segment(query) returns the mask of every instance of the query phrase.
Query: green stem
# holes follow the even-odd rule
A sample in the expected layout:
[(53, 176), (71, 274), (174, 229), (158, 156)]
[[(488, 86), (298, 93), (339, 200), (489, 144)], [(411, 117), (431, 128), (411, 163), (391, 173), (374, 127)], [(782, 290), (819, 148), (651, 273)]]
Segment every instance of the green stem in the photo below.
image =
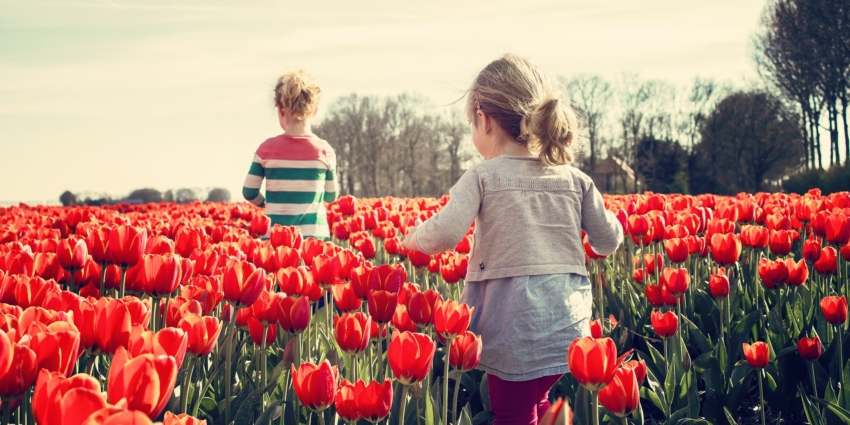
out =
[(764, 403), (763, 387), (762, 378), (762, 370), (758, 370), (758, 378), (760, 402), (760, 408), (761, 424), (766, 425), (764, 409), (765, 404)]
[(156, 333), (157, 331), (157, 317), (159, 314), (160, 308), (160, 304), (161, 298), (154, 298), (153, 301), (153, 305), (152, 305), (150, 330)]
[(3, 412), (3, 423), (1, 424), (5, 425), (10, 424), (10, 408), (11, 400), (3, 400), (2, 404)]
[[(267, 326), (263, 326), (263, 336), (261, 344), (261, 376), (262, 388), (265, 388), (267, 384), (267, 356), (266, 343), (268, 328)], [(265, 394), (263, 394), (261, 405), (261, 411), (265, 411)]]
[(319, 419), (319, 425), (325, 425), (324, 412), (322, 411), (318, 411), (320, 412), (316, 412)]
[(457, 410), (458, 396), (461, 382), (462, 372), (458, 372), (458, 376), (456, 378), (453, 395), (452, 414), (454, 420), (459, 422), (459, 416)]
[(624, 425), (628, 425), (628, 419), (624, 416), (622, 417), (621, 418), (622, 424)]
[(598, 395), (598, 391), (592, 391), (592, 409), (593, 421), (593, 425), (599, 425), (599, 412)]
[(89, 357), (88, 355), (88, 362), (86, 368), (86, 373), (90, 376), (92, 376), (94, 370), (95, 362), (98, 356), (94, 355), (90, 355)]
[(381, 382), (385, 379), (385, 369), (383, 363), (383, 343), (384, 339), (383, 328), (383, 324), (379, 324), (378, 331), (379, 340), (378, 341), (378, 357), (377, 361), (378, 371), (378, 381)]
[(100, 295), (101, 297), (105, 296), (105, 276), (107, 268), (107, 264), (101, 264), (100, 288)]
[(189, 388), (195, 362), (193, 358), (188, 359), (189, 366), (184, 377), (181, 389), (182, 397), (182, 412), (188, 414)]
[(235, 305), (232, 305), (233, 311), (227, 326), (227, 348), (225, 352), (225, 424), (229, 424), (231, 416), (230, 405), (232, 386), (232, 367), (233, 347), (235, 327), (234, 327), (237, 310)]
[(442, 407), (443, 407), (442, 424), (447, 425), (448, 423), (448, 384), (449, 362), (449, 349), (451, 342), (451, 338), (446, 338), (444, 362), (443, 390)]
[(843, 345), (843, 328), (844, 324), (840, 324), (836, 326), (837, 330), (838, 345), (839, 361), (839, 381), (841, 385), (841, 388), (846, 390), (844, 379), (844, 366)]
[(127, 268), (122, 267), (122, 272), (121, 276), (119, 294), (119, 298), (124, 298), (125, 294), (125, 281), (127, 272)]
[(75, 293), (78, 293), (77, 289), (75, 286), (75, 272), (73, 269), (69, 270), (70, 277), (69, 286), (70, 290)]
[(817, 398), (817, 383), (815, 374), (814, 363), (812, 362), (808, 362), (809, 364), (810, 380), (811, 378), (812, 389), (814, 398)]
[(399, 417), (396, 422), (401, 425), (405, 424), (404, 423), (406, 402), (408, 387), (407, 385), (402, 385), (402, 391), (400, 400), (399, 413)]

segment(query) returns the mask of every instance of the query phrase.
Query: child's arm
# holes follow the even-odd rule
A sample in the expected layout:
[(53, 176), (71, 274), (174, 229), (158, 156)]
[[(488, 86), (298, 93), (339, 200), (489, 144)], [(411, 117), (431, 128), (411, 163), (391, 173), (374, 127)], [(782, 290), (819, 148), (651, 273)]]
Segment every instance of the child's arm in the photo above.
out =
[(336, 173), (336, 167), (330, 169), (326, 172), (325, 185), (325, 190), (324, 194), (323, 201), (328, 203), (333, 202), (338, 198), (338, 183)]
[(619, 221), (613, 213), (605, 209), (604, 202), (602, 196), (595, 186), (591, 179), (590, 185), (584, 193), (582, 201), (582, 216), (581, 227), (587, 234), (589, 244), (597, 254), (604, 256), (609, 255), (615, 251), (623, 241), (623, 230)]
[(408, 249), (420, 251), (429, 254), (434, 254), (453, 249), (468, 232), (480, 209), (482, 198), (478, 174), (474, 168), (465, 172), (458, 181), (450, 190), (450, 200), (441, 211), (426, 221), (410, 233), (404, 241), (404, 246)]
[(260, 190), (264, 177), (264, 169), (261, 158), (256, 153), (244, 183), (242, 193), (244, 198), (251, 203), (260, 207), (265, 207), (265, 200)]

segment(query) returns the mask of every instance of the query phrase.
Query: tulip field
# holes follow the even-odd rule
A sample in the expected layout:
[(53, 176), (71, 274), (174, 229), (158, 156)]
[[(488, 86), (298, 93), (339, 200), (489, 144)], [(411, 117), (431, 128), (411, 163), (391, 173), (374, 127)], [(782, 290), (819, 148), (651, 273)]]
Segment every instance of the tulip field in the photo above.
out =
[[(474, 310), (459, 302), (470, 254), (474, 252), (473, 227), (455, 249), (432, 256), (405, 250), (400, 242), (414, 224), (439, 212), (449, 199), (357, 199), (347, 195), (327, 206), (331, 241), (303, 238), (295, 227), (271, 226), (263, 211), (248, 204), (200, 203), (63, 207), (20, 206), (0, 208), (0, 424), (78, 425), (83, 424), (373, 424), (477, 425), (493, 422), (486, 375), (478, 369), (483, 340), (468, 329)], [(624, 226), (625, 242), (613, 255), (601, 257), (585, 242), (587, 273), (593, 285), (593, 314), (585, 338), (577, 339), (563, 355), (571, 370), (551, 390), (552, 405), (541, 424), (850, 424), (847, 303), (850, 250), (850, 193), (823, 195), (815, 189), (804, 195), (757, 193), (732, 197), (646, 194), (605, 197), (606, 206)]]

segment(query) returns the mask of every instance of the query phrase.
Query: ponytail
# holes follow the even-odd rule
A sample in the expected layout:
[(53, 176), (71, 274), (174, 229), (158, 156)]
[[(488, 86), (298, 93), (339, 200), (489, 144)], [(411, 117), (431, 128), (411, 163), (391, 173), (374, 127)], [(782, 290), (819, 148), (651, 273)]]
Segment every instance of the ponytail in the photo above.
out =
[(561, 97), (560, 93), (552, 93), (537, 105), (523, 121), (527, 126), (522, 133), (531, 135), (528, 141), (530, 150), (538, 152), (539, 159), (546, 165), (560, 165), (570, 163), (574, 160), (573, 145), (576, 130), (578, 126), (578, 120), (573, 110)]
[(531, 151), (536, 153), (545, 165), (563, 165), (574, 161), (574, 151), (579, 139), (579, 121), (574, 110), (565, 99), (565, 90), (560, 84), (556, 84), (530, 62), (515, 55), (509, 54), (489, 64), (481, 71), (469, 89), (466, 108), (468, 117), (474, 122), (475, 111), (479, 109), (496, 121), (502, 129)]

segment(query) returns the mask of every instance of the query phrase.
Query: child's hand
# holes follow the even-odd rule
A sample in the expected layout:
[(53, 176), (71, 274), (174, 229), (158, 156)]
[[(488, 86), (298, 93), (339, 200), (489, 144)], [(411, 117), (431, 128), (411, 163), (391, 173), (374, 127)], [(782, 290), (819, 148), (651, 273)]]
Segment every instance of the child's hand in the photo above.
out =
[(405, 249), (413, 251), (419, 251), (419, 249), (415, 242), (413, 238), (422, 222), (420, 219), (416, 219), (414, 227), (408, 229), (408, 234), (403, 238), (402, 245)]

